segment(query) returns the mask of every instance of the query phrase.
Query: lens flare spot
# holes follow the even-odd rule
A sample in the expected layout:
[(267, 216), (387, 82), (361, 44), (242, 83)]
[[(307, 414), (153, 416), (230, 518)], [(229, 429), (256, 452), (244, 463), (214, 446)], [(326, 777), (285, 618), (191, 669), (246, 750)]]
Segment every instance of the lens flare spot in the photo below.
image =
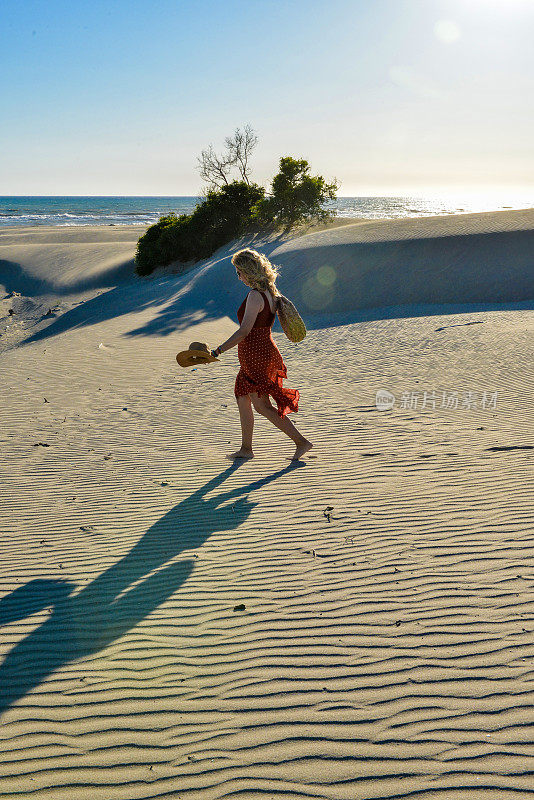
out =
[(461, 34), (460, 28), (458, 26), (453, 20), (441, 19), (436, 22), (434, 26), (434, 33), (437, 39), (444, 43), (449, 44), (456, 42), (460, 38)]
[(334, 269), (330, 266), (325, 265), (320, 267), (317, 272), (317, 281), (323, 286), (329, 287), (333, 285), (336, 279), (336, 273)]
[(328, 308), (333, 302), (335, 294), (333, 286), (327, 286), (321, 283), (317, 279), (317, 273), (306, 280), (302, 288), (302, 296), (305, 303), (310, 310), (322, 310)]

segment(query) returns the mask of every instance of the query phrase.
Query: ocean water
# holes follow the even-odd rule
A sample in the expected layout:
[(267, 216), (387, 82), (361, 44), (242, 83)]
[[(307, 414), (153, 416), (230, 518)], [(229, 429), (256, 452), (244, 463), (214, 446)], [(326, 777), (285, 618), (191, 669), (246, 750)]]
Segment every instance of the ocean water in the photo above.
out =
[[(165, 197), (108, 197), (100, 196), (88, 197), (0, 196), (0, 227), (48, 225), (61, 226), (86, 225), (118, 225), (125, 224), (147, 226), (157, 222), (160, 216), (173, 212), (178, 214), (190, 213), (201, 198), (187, 196)], [(335, 210), (340, 217), (354, 217), (370, 219), (414, 217), (444, 214), (456, 214), (509, 209), (534, 208), (534, 189), (531, 197), (527, 194), (506, 196), (484, 194), (453, 197), (340, 197), (325, 206)]]

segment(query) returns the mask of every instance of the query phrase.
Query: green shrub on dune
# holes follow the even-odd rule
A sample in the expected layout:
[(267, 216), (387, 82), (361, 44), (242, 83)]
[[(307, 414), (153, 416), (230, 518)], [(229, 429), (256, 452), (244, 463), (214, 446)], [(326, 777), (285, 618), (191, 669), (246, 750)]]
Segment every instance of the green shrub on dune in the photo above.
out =
[[(138, 241), (135, 259), (137, 274), (148, 275), (158, 267), (175, 262), (187, 263), (207, 258), (223, 245), (251, 231), (282, 228), (288, 230), (301, 222), (324, 221), (333, 217), (334, 213), (324, 208), (324, 203), (335, 198), (338, 182), (329, 183), (321, 176), (311, 176), (307, 160), (284, 157), (280, 159), (279, 173), (273, 178), (270, 195), (266, 197), (264, 188), (250, 181), (249, 156), (258, 139), (248, 125), (243, 133), (238, 129), (233, 138), (227, 138), (227, 153), (220, 157), (211, 149), (202, 152), (200, 160), (201, 174), (209, 187), (204, 200), (198, 204), (192, 214), (177, 215), (173, 213), (162, 217)], [(229, 182), (229, 172), (237, 168), (241, 179)]]
[(204, 201), (198, 205), (192, 214), (178, 216), (171, 214), (161, 218), (156, 224), (150, 227), (138, 242), (135, 260), (138, 274), (148, 276), (156, 267), (167, 265), (174, 261), (185, 262), (196, 261), (208, 257), (220, 247), (245, 233), (254, 223), (253, 211), (264, 196), (265, 190), (260, 186), (239, 181), (235, 181), (217, 190), (209, 191)]
[(162, 264), (162, 255), (160, 247), (160, 241), (164, 230), (175, 223), (179, 219), (173, 212), (167, 216), (161, 217), (157, 223), (149, 227), (143, 236), (138, 240), (135, 259), (136, 263), (136, 271), (141, 275), (148, 275), (160, 264)]
[(280, 171), (272, 180), (271, 195), (260, 202), (256, 211), (256, 218), (259, 223), (269, 226), (282, 227), (287, 230), (300, 223), (315, 221), (327, 221), (334, 216), (333, 212), (326, 210), (323, 205), (326, 201), (335, 199), (338, 186), (337, 180), (330, 184), (321, 176), (313, 176), (309, 174), (310, 168), (308, 161), (289, 157), (281, 157), (279, 167)]

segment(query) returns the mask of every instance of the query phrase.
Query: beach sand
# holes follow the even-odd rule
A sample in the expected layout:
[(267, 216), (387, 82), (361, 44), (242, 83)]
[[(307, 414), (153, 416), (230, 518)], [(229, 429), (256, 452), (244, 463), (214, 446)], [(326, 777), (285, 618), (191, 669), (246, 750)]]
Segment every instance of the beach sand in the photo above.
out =
[[(533, 389), (534, 214), (533, 210), (337, 225), (302, 236), (242, 240), (182, 275), (161, 270), (146, 280), (131, 272), (139, 227), (1, 229), (0, 239), (0, 301), (2, 500), (0, 551), (0, 797), (52, 800), (129, 800), (162, 797), (192, 800), (379, 800), (524, 800), (533, 793), (532, 658), (534, 652), (533, 479), (534, 432)], [(281, 269), (278, 287), (296, 303), (309, 329), (305, 341), (295, 345), (285, 338), (277, 321), (272, 332), (288, 367), (287, 386), (301, 390), (300, 411), (289, 416), (315, 446), (300, 464), (289, 461), (295, 445), (262, 417), (255, 416), (254, 459), (236, 463), (225, 458), (240, 445), (240, 424), (233, 391), (238, 348), (222, 354), (220, 362), (182, 371), (174, 357), (194, 339), (216, 347), (237, 328), (236, 309), (246, 293), (228, 259), (244, 243), (262, 249)], [(375, 395), (381, 389), (394, 395), (393, 408), (379, 411)]]

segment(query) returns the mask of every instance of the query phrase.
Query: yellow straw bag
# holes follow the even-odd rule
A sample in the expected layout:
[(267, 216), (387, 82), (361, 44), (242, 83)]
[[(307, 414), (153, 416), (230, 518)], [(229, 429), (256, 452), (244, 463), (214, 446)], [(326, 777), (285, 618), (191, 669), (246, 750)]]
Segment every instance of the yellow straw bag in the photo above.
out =
[(279, 295), (277, 299), (277, 305), (276, 312), (281, 326), (285, 334), (289, 340), (296, 343), (302, 341), (305, 337), (307, 332), (305, 324), (293, 303), (285, 295)]

